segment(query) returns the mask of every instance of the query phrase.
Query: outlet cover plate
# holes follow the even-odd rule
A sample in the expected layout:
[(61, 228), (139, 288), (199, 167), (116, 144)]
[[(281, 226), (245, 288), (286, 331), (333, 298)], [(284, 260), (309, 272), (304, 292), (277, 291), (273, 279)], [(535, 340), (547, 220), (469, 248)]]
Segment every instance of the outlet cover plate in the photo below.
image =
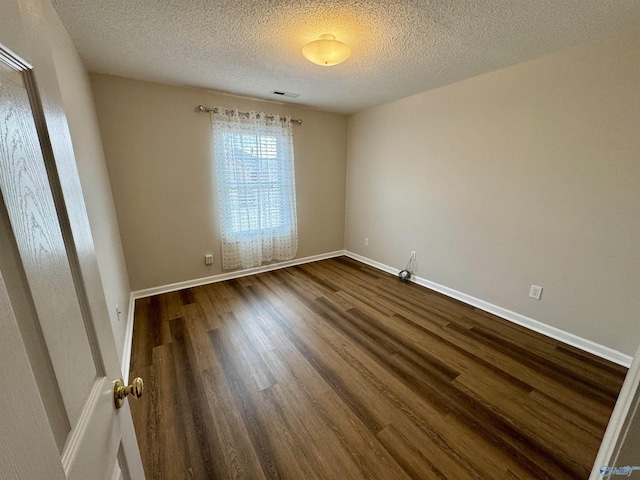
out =
[(538, 300), (540, 300), (543, 288), (543, 287), (535, 285), (531, 285), (530, 291), (529, 293), (529, 297)]

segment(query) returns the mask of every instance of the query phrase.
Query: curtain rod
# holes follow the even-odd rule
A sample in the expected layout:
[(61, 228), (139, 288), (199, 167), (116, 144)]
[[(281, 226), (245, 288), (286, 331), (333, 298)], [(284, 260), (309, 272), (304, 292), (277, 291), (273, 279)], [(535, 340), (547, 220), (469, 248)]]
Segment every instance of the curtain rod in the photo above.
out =
[[(217, 107), (206, 107), (202, 105), (198, 105), (196, 108), (197, 113), (198, 112), (213, 112), (217, 111)], [(299, 125), (303, 124), (301, 119), (291, 119), (291, 122)], [(239, 112), (240, 115), (249, 115), (249, 112)], [(266, 118), (272, 119), (275, 118), (271, 115), (266, 115)], [(227, 109), (226, 111), (232, 111), (231, 109)]]

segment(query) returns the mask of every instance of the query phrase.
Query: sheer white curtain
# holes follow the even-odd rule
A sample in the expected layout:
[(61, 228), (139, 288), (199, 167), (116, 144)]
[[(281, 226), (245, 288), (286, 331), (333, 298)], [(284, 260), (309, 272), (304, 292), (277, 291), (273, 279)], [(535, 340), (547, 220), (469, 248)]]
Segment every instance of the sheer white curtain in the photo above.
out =
[(290, 117), (282, 117), (261, 112), (250, 112), (246, 115), (239, 112), (218, 107), (211, 111), (214, 145), (214, 153), (222, 237), (223, 269), (256, 267), (266, 262), (289, 260), (296, 256), (298, 244), (292, 127)]

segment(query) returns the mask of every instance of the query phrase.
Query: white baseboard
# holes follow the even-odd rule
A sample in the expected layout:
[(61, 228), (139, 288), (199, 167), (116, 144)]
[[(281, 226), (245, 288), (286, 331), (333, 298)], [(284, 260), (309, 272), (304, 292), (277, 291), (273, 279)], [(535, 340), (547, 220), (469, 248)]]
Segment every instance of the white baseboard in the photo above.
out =
[(206, 277), (145, 289), (132, 292), (133, 297), (137, 299), (199, 286), (223, 281), (257, 274), (297, 265), (303, 264), (335, 257), (345, 255), (345, 250), (340, 250), (332, 252), (280, 262), (253, 268), (224, 273)]
[[(626, 367), (631, 365), (633, 357), (608, 347), (544, 323), (490, 303), (450, 288), (417, 276), (412, 276), (410, 280), (420, 285), (448, 296), (522, 326), (605, 359)], [(345, 255), (353, 259), (396, 276), (400, 270), (346, 250)]]
[(211, 276), (155, 287), (131, 292), (127, 320), (124, 349), (123, 350), (122, 367), (123, 378), (128, 385), (133, 335), (133, 328), (135, 308), (135, 300), (151, 296), (228, 280), (247, 276), (293, 266), (345, 255), (345, 250), (337, 251), (280, 262), (254, 268), (219, 274)]

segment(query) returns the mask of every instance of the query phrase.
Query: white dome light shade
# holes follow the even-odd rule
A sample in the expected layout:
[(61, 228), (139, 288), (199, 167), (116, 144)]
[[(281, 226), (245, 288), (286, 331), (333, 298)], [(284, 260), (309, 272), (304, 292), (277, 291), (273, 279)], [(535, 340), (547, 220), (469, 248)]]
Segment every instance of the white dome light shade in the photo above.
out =
[(323, 34), (316, 40), (305, 45), (302, 50), (304, 57), (313, 63), (323, 66), (332, 66), (344, 62), (351, 54), (351, 48), (342, 42), (335, 40), (334, 36), (330, 34)]

